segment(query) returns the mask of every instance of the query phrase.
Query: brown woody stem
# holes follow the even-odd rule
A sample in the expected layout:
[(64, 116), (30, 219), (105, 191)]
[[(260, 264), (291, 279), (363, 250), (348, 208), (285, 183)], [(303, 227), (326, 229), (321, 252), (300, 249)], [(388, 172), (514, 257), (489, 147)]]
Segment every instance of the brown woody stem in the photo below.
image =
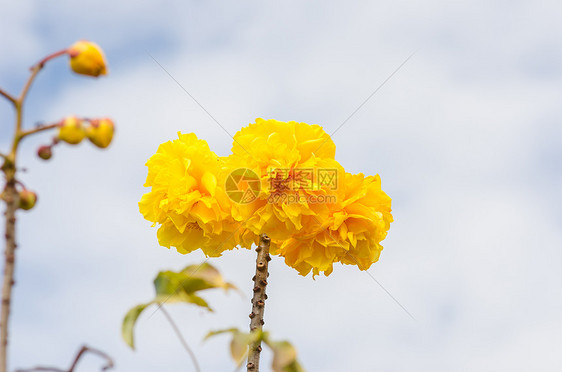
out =
[(76, 356), (72, 364), (68, 370), (66, 370), (54, 367), (36, 367), (31, 369), (23, 370), (18, 370), (15, 372), (37, 372), (41, 371), (48, 372), (74, 372), (82, 356), (89, 352), (90, 353), (95, 354), (102, 358), (106, 360), (106, 364), (100, 369), (103, 371), (113, 368), (114, 366), (113, 360), (106, 354), (103, 352), (93, 348), (87, 346), (83, 346), (79, 351)]
[(0, 90), (0, 95), (3, 96), (13, 104), (15, 104), (16, 100), (13, 96), (1, 89)]
[(1, 170), (4, 173), (6, 182), (4, 189), (4, 200), (6, 205), (5, 216), (5, 253), (0, 320), (0, 372), (7, 372), (8, 331), (12, 290), (14, 282), (15, 251), (17, 246), (15, 237), (16, 211), (18, 207), (19, 197), (16, 187), (16, 164), (17, 150), (23, 133), (22, 129), (23, 115), (23, 104), (31, 86), (37, 75), (41, 69), (43, 65), (38, 65), (33, 67), (30, 75), (19, 97), (13, 101), (14, 106), (16, 113), (15, 130), (10, 153), (3, 156), (4, 161)]
[[(252, 303), (252, 311), (250, 315), (251, 320), (250, 325), (250, 329), (251, 333), (256, 333), (261, 332), (264, 324), (264, 319), (265, 301), (267, 297), (266, 293), (267, 279), (269, 275), (268, 270), (268, 264), (271, 259), (269, 254), (270, 244), (270, 239), (266, 234), (262, 234), (257, 249), (256, 272), (253, 278), (254, 283)], [(261, 337), (256, 337), (254, 341), (250, 343), (248, 353), (247, 372), (259, 372), (259, 363), (261, 351)]]
[[(5, 238), (6, 244), (5, 253), (3, 282), (0, 324), (0, 372), (7, 372), (8, 325), (10, 310), (12, 287), (14, 283), (14, 267), (16, 243), (15, 237), (16, 209), (17, 209), (18, 197), (14, 175), (16, 169), (6, 169), (6, 185), (4, 189), (4, 197), (6, 205), (5, 216)], [(12, 168), (12, 166), (4, 164), (6, 168)]]

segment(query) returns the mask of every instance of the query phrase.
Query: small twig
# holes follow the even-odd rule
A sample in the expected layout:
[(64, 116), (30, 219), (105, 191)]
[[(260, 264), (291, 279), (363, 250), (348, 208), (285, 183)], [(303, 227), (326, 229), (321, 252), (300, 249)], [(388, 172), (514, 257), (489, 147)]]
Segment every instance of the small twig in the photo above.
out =
[(95, 354), (106, 360), (106, 365), (102, 367), (101, 371), (104, 371), (110, 369), (114, 367), (114, 363), (112, 359), (106, 354), (103, 352), (93, 348), (87, 346), (83, 346), (80, 350), (70, 368), (67, 372), (73, 372), (76, 366), (82, 355), (88, 352)]
[[(266, 293), (267, 279), (269, 275), (268, 270), (268, 262), (272, 259), (269, 255), (270, 239), (266, 234), (261, 234), (259, 245), (256, 249), (257, 254), (256, 265), (256, 272), (253, 278), (254, 283), (252, 303), (252, 311), (249, 315), (251, 319), (250, 326), (251, 333), (261, 332), (264, 324), (264, 315), (265, 301), (267, 297)], [(257, 338), (249, 346), (247, 368), (247, 372), (259, 372), (259, 364), (261, 349), (261, 339)]]
[(109, 369), (114, 367), (114, 363), (112, 359), (108, 355), (103, 352), (93, 348), (86, 346), (82, 346), (82, 347), (77, 354), (73, 362), (68, 370), (64, 370), (59, 368), (53, 367), (37, 367), (25, 370), (18, 370), (15, 372), (31, 372), (40, 371), (63, 372), (74, 372), (76, 367), (82, 356), (88, 352), (95, 354), (106, 360), (106, 365), (101, 368), (102, 371), (105, 371)]
[(181, 333), (179, 329), (173, 320), (168, 312), (167, 312), (163, 306), (160, 309), (163, 313), (171, 325), (173, 329), (180, 341), (185, 350), (187, 351), (191, 358), (195, 368), (197, 372), (201, 372), (201, 370), (195, 355), (191, 348), (188, 345)]
[(20, 136), (20, 140), (29, 135), (55, 128), (60, 124), (59, 122), (47, 125), (40, 125), (32, 129), (25, 131), (21, 132)]
[(16, 98), (11, 95), (3, 90), (1, 88), (0, 91), (0, 95), (2, 95), (3, 96), (13, 104), (17, 103), (16, 102)]
[(37, 67), (42, 68), (46, 62), (50, 60), (60, 56), (68, 53), (68, 49), (64, 49), (57, 52), (51, 54), (45, 57), (37, 63), (30, 68), (32, 70)]
[(17, 101), (18, 101), (19, 105), (22, 105), (32, 84), (38, 73), (39, 73), (43, 66), (43, 64), (38, 64), (34, 66), (33, 66), (31, 70), (31, 74), (26, 83)]
[(31, 372), (40, 371), (59, 372), (68, 372), (67, 370), (63, 370), (55, 367), (36, 367), (31, 369), (25, 370), (16, 370), (16, 372)]

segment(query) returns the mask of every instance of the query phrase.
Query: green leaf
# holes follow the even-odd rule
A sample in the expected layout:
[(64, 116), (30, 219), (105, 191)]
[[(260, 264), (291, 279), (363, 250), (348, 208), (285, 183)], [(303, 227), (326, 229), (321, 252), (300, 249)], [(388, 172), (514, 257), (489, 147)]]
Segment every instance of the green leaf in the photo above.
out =
[(154, 284), (156, 292), (156, 301), (161, 303), (166, 302), (170, 303), (179, 302), (197, 303), (201, 301), (195, 301), (189, 297), (196, 291), (192, 290), (186, 291), (184, 287), (184, 281), (189, 281), (190, 279), (186, 278), (184, 274), (171, 271), (165, 271), (159, 273), (155, 279)]
[(234, 285), (225, 281), (219, 271), (209, 263), (205, 262), (199, 265), (192, 265), (188, 266), (181, 271), (188, 276), (194, 278), (198, 278), (204, 281), (211, 288), (222, 288), (226, 290), (231, 289), (238, 289)]
[(138, 305), (129, 310), (125, 316), (122, 325), (122, 337), (127, 344), (134, 350), (135, 349), (134, 342), (134, 327), (139, 316), (142, 312), (148, 305), (153, 304), (152, 303)]
[(275, 372), (305, 372), (304, 368), (300, 364), (297, 360), (297, 352), (290, 342), (286, 341), (270, 341), (267, 336), (264, 340), (273, 352), (272, 370)]
[(155, 303), (161, 304), (182, 302), (189, 303), (205, 308), (210, 311), (213, 311), (205, 299), (199, 296), (198, 292), (202, 290), (217, 288), (222, 288), (226, 290), (237, 288), (233, 285), (225, 281), (219, 271), (214, 267), (206, 262), (202, 264), (188, 266), (179, 272), (169, 271), (160, 271), (154, 280), (154, 285), (156, 293), (156, 298), (149, 303), (136, 306), (127, 313), (123, 321), (122, 328), (122, 337), (129, 346), (134, 349), (134, 336), (133, 332), (135, 324), (141, 312), (149, 305)]
[(225, 329), (221, 330), (213, 331), (208, 332), (206, 336), (205, 336), (203, 340), (207, 340), (212, 337), (226, 333), (228, 333), (241, 332), (236, 328), (228, 328), (230, 329)]
[(204, 299), (194, 294), (191, 294), (187, 295), (188, 300), (185, 302), (187, 302), (203, 307), (207, 308), (209, 311), (213, 312), (213, 310)]
[(287, 341), (271, 341), (269, 338), (269, 333), (261, 331), (250, 333), (242, 332), (235, 328), (229, 328), (210, 332), (205, 336), (204, 341), (217, 335), (228, 333), (232, 334), (232, 339), (230, 345), (230, 352), (232, 357), (237, 365), (240, 367), (248, 353), (248, 346), (254, 342), (259, 341), (263, 341), (273, 352), (272, 370), (275, 372), (306, 372), (297, 359), (297, 352), (293, 345)]
[(247, 333), (239, 332), (234, 332), (232, 338), (230, 345), (230, 349), (231, 355), (236, 364), (239, 366), (242, 364), (247, 355), (250, 341), (251, 339), (251, 335)]
[(190, 265), (179, 272), (167, 271), (160, 272), (157, 276), (154, 281), (157, 296), (165, 298), (169, 296), (171, 301), (188, 301), (184, 295), (192, 294), (198, 291), (215, 288), (222, 288), (226, 290), (237, 288), (230, 283), (224, 281), (218, 270), (208, 263), (204, 263), (200, 265)]
[(248, 352), (248, 347), (252, 337), (249, 333), (242, 332), (235, 328), (227, 329), (209, 332), (205, 337), (204, 340), (214, 336), (226, 333), (231, 333), (232, 337), (230, 345), (230, 353), (232, 358), (238, 367), (242, 364)]
[(154, 284), (157, 296), (156, 302), (184, 302), (191, 303), (206, 308), (210, 311), (212, 310), (206, 301), (194, 293), (202, 290), (216, 288), (222, 288), (226, 290), (237, 288), (233, 285), (224, 281), (218, 270), (206, 262), (200, 265), (190, 265), (179, 272), (167, 271), (160, 272), (154, 280)]
[(287, 341), (282, 341), (278, 342), (271, 342), (268, 344), (274, 353), (272, 365), (273, 372), (283, 372), (285, 367), (293, 363), (296, 359), (297, 352), (295, 348)]
[(304, 368), (295, 360), (294, 362), (289, 365), (284, 367), (282, 370), (284, 372), (305, 372)]

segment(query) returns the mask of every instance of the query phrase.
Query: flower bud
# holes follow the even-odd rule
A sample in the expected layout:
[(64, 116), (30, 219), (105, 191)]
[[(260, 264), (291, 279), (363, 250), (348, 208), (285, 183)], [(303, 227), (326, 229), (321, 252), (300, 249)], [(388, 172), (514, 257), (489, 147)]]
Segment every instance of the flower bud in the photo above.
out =
[(74, 116), (71, 116), (66, 118), (61, 122), (58, 135), (58, 139), (59, 139), (70, 144), (78, 144), (83, 140), (86, 135), (82, 120)]
[(67, 51), (70, 57), (70, 66), (73, 71), (79, 74), (96, 77), (100, 75), (105, 75), (107, 71), (105, 59), (103, 52), (99, 46), (92, 42), (81, 40), (72, 45)]
[(19, 208), (24, 210), (28, 210), (32, 209), (35, 205), (37, 201), (37, 195), (33, 192), (26, 189), (23, 189), (23, 190), (19, 192)]
[(44, 145), (39, 147), (37, 153), (40, 158), (44, 160), (49, 160), (52, 156), (52, 151), (51, 146)]
[(114, 132), (114, 124), (112, 120), (108, 118), (104, 118), (97, 120), (92, 120), (90, 126), (86, 127), (86, 132), (87, 136), (92, 143), (98, 147), (103, 148), (108, 147), (112, 140)]

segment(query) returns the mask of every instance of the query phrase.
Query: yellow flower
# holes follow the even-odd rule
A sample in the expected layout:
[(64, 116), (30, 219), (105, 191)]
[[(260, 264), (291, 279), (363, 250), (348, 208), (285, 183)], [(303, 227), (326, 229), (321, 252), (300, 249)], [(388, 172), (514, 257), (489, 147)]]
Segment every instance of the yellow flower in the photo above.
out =
[(89, 139), (92, 143), (98, 147), (103, 148), (108, 147), (112, 140), (114, 132), (114, 124), (112, 120), (107, 118), (97, 120), (91, 120), (90, 125), (86, 129), (86, 134)]
[(246, 168), (255, 173), (261, 182), (260, 192), (251, 203), (233, 203), (232, 214), (235, 220), (242, 222), (256, 235), (266, 232), (273, 240), (285, 240), (302, 230), (306, 230), (317, 224), (315, 220), (322, 220), (328, 212), (328, 204), (335, 202), (338, 177), (343, 176), (343, 169), (339, 163), (334, 160), (335, 144), (319, 125), (310, 125), (303, 123), (256, 119), (256, 123), (246, 127), (234, 135), (233, 154), (225, 160), (225, 168), (232, 170)]
[(237, 246), (241, 240), (247, 241), (252, 239), (239, 224), (230, 217), (230, 200), (227, 196), (220, 181), (221, 159), (212, 152), (205, 141), (197, 139), (195, 134), (179, 134), (179, 139), (161, 144), (157, 152), (147, 162), (148, 174), (145, 186), (153, 189), (148, 193), (144, 194), (139, 204), (140, 211), (147, 220), (160, 225), (157, 236), (160, 244), (166, 247), (176, 247), (179, 252), (185, 254), (200, 248), (208, 256), (220, 256), (223, 251)]
[(79, 74), (96, 77), (107, 74), (107, 70), (105, 58), (102, 49), (96, 44), (92, 42), (81, 40), (72, 45), (67, 51), (70, 57), (70, 66), (73, 71)]
[(391, 199), (382, 191), (380, 177), (346, 173), (342, 166), (335, 160), (335, 146), (330, 137), (320, 126), (302, 123), (257, 119), (255, 123), (244, 128), (235, 135), (231, 156), (219, 158), (209, 148), (206, 142), (198, 139), (194, 134), (180, 134), (179, 139), (162, 144), (155, 155), (147, 162), (148, 174), (145, 186), (153, 188), (139, 203), (140, 210), (146, 219), (160, 225), (157, 236), (161, 246), (176, 247), (182, 254), (201, 248), (207, 256), (218, 256), (225, 250), (238, 246), (249, 248), (258, 241), (258, 236), (266, 232), (271, 238), (271, 254), (283, 256), (286, 264), (294, 268), (302, 275), (323, 273), (329, 276), (335, 262), (356, 265), (362, 270), (366, 270), (379, 258), (382, 248), (381, 242), (386, 236), (393, 218), (391, 212)]
[(77, 144), (81, 142), (85, 138), (86, 134), (82, 120), (74, 116), (71, 116), (66, 118), (61, 122), (59, 126), (58, 139), (59, 139), (70, 144)]
[(317, 221), (317, 230), (304, 230), (287, 240), (279, 242), (278, 254), (285, 257), (285, 262), (290, 266), (298, 270), (300, 274), (306, 275), (312, 270), (314, 276), (322, 272), (327, 276), (332, 272), (334, 261), (358, 266), (360, 270), (367, 270), (373, 263), (377, 261), (383, 248), (380, 243), (386, 236), (393, 218), (391, 214), (391, 199), (382, 190), (379, 175), (366, 177), (362, 174), (353, 175), (347, 172), (340, 193), (338, 203), (330, 205), (330, 211), (327, 218)]

